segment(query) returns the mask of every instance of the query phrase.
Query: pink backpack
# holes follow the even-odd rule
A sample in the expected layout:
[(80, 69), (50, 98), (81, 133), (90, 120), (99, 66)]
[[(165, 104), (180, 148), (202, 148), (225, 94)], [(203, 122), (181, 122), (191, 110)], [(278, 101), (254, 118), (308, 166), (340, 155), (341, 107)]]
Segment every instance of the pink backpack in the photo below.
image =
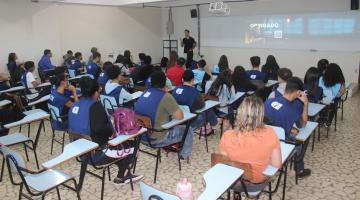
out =
[(182, 178), (177, 185), (176, 191), (176, 195), (182, 200), (193, 200), (192, 185), (188, 180), (187, 178)]
[(140, 129), (141, 128), (137, 121), (135, 112), (132, 110), (128, 108), (120, 107), (115, 110), (113, 114), (114, 121), (116, 134), (117, 136), (122, 135), (131, 135), (137, 133)]

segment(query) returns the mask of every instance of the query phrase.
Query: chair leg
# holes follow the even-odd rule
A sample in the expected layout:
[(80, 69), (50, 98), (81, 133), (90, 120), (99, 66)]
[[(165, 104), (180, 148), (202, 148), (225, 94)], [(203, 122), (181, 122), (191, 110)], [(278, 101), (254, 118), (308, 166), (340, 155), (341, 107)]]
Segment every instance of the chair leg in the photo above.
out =
[(130, 168), (128, 169), (130, 177), (130, 182), (131, 190), (134, 191), (133, 183), (132, 176), (131, 171), (130, 173), (131, 169)]
[(1, 183), (2, 181), (4, 171), (5, 163), (5, 157), (3, 157), (1, 168), (0, 181)]
[(34, 155), (37, 167), (38, 170), (39, 168), (39, 164), (37, 156), (36, 150), (34, 146), (34, 144), (35, 143), (31, 142)]
[(178, 151), (177, 155), (178, 153), (178, 159), (179, 171), (181, 171), (181, 166), (180, 153)]
[(269, 181), (269, 200), (272, 200), (272, 190), (271, 181)]
[(66, 132), (63, 132), (62, 145), (62, 153), (64, 149), (65, 139)]
[(20, 133), (22, 129), (22, 125), (20, 125), (19, 127), (19, 131)]
[(104, 192), (105, 177), (105, 169), (103, 169), (102, 175), (102, 179), (101, 194), (101, 200), (103, 200)]
[(21, 200), (22, 194), (23, 185), (21, 182), (19, 192), (18, 200)]
[(53, 150), (53, 146), (55, 137), (55, 132), (52, 128), (52, 135), (51, 146), (51, 150), (50, 154), (52, 155)]
[(283, 189), (282, 200), (285, 200), (286, 184), (287, 180), (287, 169), (288, 167), (286, 163), (285, 167), (284, 178)]
[(57, 195), (59, 200), (61, 200), (59, 189), (57, 186), (56, 189)]
[(30, 122), (28, 125), (28, 137), (30, 137)]
[(205, 134), (205, 138), (206, 148), (207, 154), (209, 152), (208, 147), (208, 141), (206, 129), (206, 122), (204, 126), (205, 132), (204, 130)]
[(77, 184), (75, 179), (73, 177), (72, 181), (73, 180), (75, 191), (76, 191), (78, 200), (81, 200), (80, 195), (79, 188)]
[(111, 181), (111, 175), (110, 170), (110, 166), (107, 168), (109, 181)]
[(28, 157), (27, 147), (25, 143), (23, 143), (24, 147), (24, 149), (27, 161), (29, 161), (29, 155)]
[(154, 178), (154, 185), (156, 182), (157, 176), (158, 162), (159, 164), (160, 154), (160, 149), (158, 149), (156, 159), (155, 173)]
[(137, 161), (137, 156), (135, 156), (133, 170), (133, 174), (135, 174), (136, 167)]
[(345, 101), (341, 100), (341, 120), (343, 120), (344, 108), (344, 102)]
[(44, 200), (45, 198), (46, 193), (44, 193), (41, 195), (41, 199)]
[(318, 140), (320, 143), (320, 125), (318, 128)]

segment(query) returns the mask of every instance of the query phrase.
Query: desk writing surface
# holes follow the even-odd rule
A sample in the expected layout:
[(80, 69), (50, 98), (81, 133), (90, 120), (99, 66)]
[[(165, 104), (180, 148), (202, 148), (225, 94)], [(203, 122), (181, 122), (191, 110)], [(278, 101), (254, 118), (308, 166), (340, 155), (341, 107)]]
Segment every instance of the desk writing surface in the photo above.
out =
[(124, 142), (133, 138), (146, 132), (148, 130), (145, 128), (141, 128), (136, 134), (130, 135), (120, 135), (113, 139), (109, 141), (108, 140), (108, 144), (112, 146), (116, 146)]
[(18, 121), (4, 125), (5, 128), (10, 128), (18, 126), (25, 124), (31, 123), (32, 122), (37, 121), (50, 117), (50, 115), (48, 113), (44, 112), (38, 112), (31, 114), (27, 115), (22, 119)]
[(208, 100), (204, 102), (206, 103), (205, 104), (204, 108), (203, 108), (196, 110), (196, 113), (201, 113), (212, 108), (217, 106), (221, 104), (219, 103), (221, 102), (212, 100)]
[(308, 116), (313, 117), (315, 116), (326, 107), (324, 104), (310, 103), (308, 105)]
[(181, 124), (195, 117), (196, 117), (196, 115), (192, 113), (184, 112), (183, 111), (184, 117), (184, 118), (180, 120), (174, 119), (173, 119), (170, 121), (162, 125), (163, 130), (164, 129), (168, 129), (172, 128), (177, 125)]
[(1, 107), (11, 104), (11, 101), (7, 100), (3, 100), (1, 101), (0, 102), (0, 107)]
[(307, 125), (303, 128), (301, 128), (300, 127), (299, 132), (296, 136), (296, 140), (301, 141), (302, 141), (302, 142), (307, 140), (316, 128), (318, 125), (318, 123), (316, 122), (309, 121), (305, 124)]

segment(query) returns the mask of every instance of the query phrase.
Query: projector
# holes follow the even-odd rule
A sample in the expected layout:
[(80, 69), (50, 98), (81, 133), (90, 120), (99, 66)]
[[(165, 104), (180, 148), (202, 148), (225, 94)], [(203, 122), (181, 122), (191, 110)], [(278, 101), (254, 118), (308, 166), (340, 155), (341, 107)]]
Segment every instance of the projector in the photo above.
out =
[(210, 3), (209, 12), (217, 16), (225, 16), (230, 15), (230, 8), (227, 3), (221, 2), (212, 2), (214, 3)]

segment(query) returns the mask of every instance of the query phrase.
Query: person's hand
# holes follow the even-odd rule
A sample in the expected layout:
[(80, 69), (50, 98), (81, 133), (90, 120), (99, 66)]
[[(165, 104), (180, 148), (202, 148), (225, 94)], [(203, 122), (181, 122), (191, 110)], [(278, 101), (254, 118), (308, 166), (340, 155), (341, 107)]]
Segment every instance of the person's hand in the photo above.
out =
[(307, 104), (308, 103), (308, 99), (306, 94), (305, 91), (302, 91), (298, 98), (305, 104)]
[(299, 129), (298, 129), (294, 127), (292, 128), (291, 128), (290, 132), (291, 134), (296, 135), (300, 132)]
[(69, 85), (68, 90), (72, 92), (72, 93), (76, 93), (76, 89), (73, 85)]

